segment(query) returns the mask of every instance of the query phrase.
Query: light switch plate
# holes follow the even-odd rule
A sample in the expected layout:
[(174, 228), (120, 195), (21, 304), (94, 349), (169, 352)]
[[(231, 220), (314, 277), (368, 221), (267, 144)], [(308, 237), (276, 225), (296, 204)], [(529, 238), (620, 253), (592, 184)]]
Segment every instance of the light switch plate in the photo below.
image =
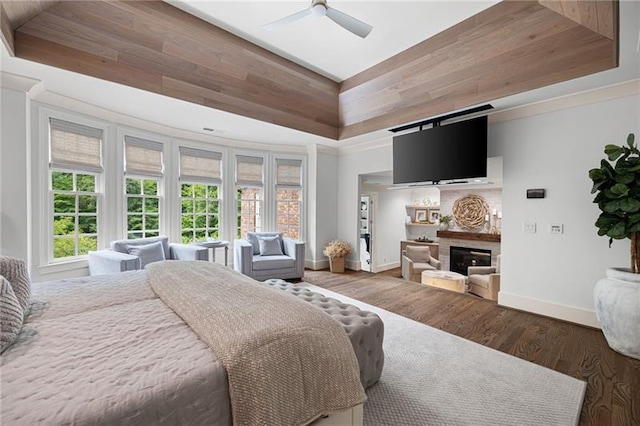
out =
[(550, 224), (549, 229), (549, 233), (552, 234), (563, 234), (563, 225), (561, 224)]
[(536, 223), (534, 222), (526, 222), (522, 224), (522, 232), (525, 233), (536, 233)]

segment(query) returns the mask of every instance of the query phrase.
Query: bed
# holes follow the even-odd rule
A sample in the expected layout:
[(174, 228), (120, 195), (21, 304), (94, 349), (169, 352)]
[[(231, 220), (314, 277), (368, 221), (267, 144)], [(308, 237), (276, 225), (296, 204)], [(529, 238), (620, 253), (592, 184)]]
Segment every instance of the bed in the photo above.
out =
[[(275, 311), (267, 306), (272, 298), (286, 298), (287, 307), (280, 316), (304, 323), (296, 312), (305, 302), (263, 285), (221, 266), (202, 262), (158, 262), (167, 283), (162, 287), (150, 270), (33, 284), (29, 313), (15, 342), (2, 354), (0, 400), (3, 424), (187, 424), (191, 425), (270, 424), (362, 424), (362, 403), (366, 398), (360, 382), (358, 363), (348, 338), (319, 350), (313, 346), (324, 332), (309, 324), (325, 321), (315, 317), (301, 327), (295, 324), (275, 326), (277, 337), (256, 337), (253, 331), (280, 319), (260, 320), (260, 311)], [(241, 321), (253, 324), (248, 331), (251, 349), (241, 346), (237, 352), (213, 347), (228, 338), (217, 329), (242, 327)], [(280, 344), (293, 354), (276, 355), (289, 359), (269, 372), (260, 356), (254, 356), (255, 346), (268, 348), (266, 357)], [(229, 306), (228, 293), (257, 292), (262, 308), (255, 309), (256, 300)], [(193, 283), (195, 297), (185, 299), (186, 283)], [(237, 379), (239, 372), (253, 371), (249, 383)], [(204, 320), (211, 320), (217, 326), (196, 332)], [(320, 358), (310, 361), (307, 350), (319, 352)], [(177, 301), (164, 300), (170, 292), (179, 293)], [(242, 309), (251, 309), (252, 315), (242, 316)], [(287, 383), (283, 388), (276, 382), (283, 378)], [(240, 360), (229, 364), (228, 355)], [(294, 401), (299, 393), (304, 394), (301, 401)], [(220, 316), (208, 318), (213, 310)], [(338, 376), (327, 368), (340, 370)], [(238, 346), (233, 337), (229, 346)], [(284, 334), (294, 336), (289, 343)], [(310, 377), (305, 370), (316, 370)], [(306, 340), (305, 333), (316, 334)], [(209, 293), (210, 286), (220, 288)]]

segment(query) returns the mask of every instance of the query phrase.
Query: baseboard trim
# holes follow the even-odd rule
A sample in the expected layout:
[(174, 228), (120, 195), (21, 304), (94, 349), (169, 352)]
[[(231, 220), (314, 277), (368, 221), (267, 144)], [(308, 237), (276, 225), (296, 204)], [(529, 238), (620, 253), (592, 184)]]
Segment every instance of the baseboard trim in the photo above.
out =
[(305, 268), (308, 269), (316, 271), (316, 270), (320, 270), (327, 269), (330, 267), (328, 259), (319, 260), (305, 259)]
[(559, 304), (537, 299), (522, 296), (502, 291), (500, 291), (498, 297), (498, 304), (502, 306), (546, 316), (570, 322), (595, 328), (600, 328), (594, 311), (567, 305)]
[(348, 260), (347, 258), (346, 262), (346, 266), (345, 264), (346, 269), (348, 269), (356, 271), (360, 271), (361, 269), (361, 261), (359, 260), (353, 261), (355, 260)]
[(397, 262), (393, 262), (379, 265), (377, 265), (375, 269), (374, 273), (382, 272), (393, 269), (398, 268), (402, 265), (401, 264), (398, 260)]

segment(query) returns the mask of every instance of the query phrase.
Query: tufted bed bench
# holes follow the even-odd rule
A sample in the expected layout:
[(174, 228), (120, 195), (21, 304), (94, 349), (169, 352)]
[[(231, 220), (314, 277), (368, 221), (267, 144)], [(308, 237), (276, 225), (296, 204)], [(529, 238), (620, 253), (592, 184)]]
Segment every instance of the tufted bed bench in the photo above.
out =
[(323, 311), (342, 324), (352, 343), (360, 368), (361, 383), (365, 389), (377, 382), (381, 376), (384, 364), (383, 340), (384, 336), (384, 325), (379, 316), (371, 312), (361, 310), (355, 306), (344, 303), (336, 299), (330, 298), (301, 286), (278, 279), (270, 279), (263, 283), (296, 296), (310, 303)]

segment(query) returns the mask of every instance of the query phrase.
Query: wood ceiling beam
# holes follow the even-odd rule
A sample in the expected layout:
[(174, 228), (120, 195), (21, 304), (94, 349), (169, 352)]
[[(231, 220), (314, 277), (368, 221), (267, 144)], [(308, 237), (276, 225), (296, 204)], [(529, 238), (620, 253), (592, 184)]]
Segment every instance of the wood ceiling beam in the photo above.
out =
[[(610, 25), (615, 29), (612, 39), (588, 28), (534, 0), (528, 1), (503, 1), (458, 24), (343, 82), (339, 94), (340, 140), (488, 102), (507, 96), (609, 69), (618, 66), (617, 43), (617, 25)], [(617, 2), (612, 2), (612, 8), (591, 8), (595, 12), (602, 11), (604, 16), (575, 15), (585, 21), (594, 22), (617, 19)], [(608, 33), (608, 25), (597, 26)]]
[(19, 57), (122, 84), (333, 139), (338, 137), (338, 83), (283, 58), (187, 13), (161, 1), (65, 1), (38, 15), (16, 31), (16, 53)]
[(229, 112), (334, 139), (342, 139), (419, 120), (612, 68), (618, 65), (618, 2), (614, 0), (577, 2), (530, 0), (526, 1), (504, 1), (409, 49), (338, 84), (163, 2), (157, 1), (65, 1), (40, 13), (15, 31), (16, 54), (20, 57)]
[(565, 0), (561, 1), (555, 0), (539, 0), (540, 4), (603, 36), (613, 40), (617, 32), (617, 19), (613, 19), (617, 14), (618, 2), (611, 0)]
[(60, 2), (60, 0), (3, 0), (0, 4), (0, 36), (7, 49), (12, 57), (14, 54), (14, 31), (22, 25), (48, 8), (55, 4)]

